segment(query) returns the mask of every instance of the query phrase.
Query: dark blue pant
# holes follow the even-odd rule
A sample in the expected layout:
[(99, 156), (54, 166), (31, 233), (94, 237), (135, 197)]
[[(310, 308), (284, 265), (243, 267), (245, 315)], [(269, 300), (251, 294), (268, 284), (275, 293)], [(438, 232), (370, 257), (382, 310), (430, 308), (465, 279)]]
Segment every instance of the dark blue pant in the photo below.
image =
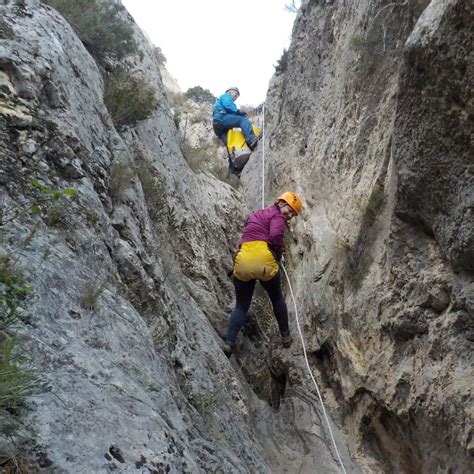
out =
[[(256, 280), (251, 280), (247, 282), (243, 282), (234, 276), (233, 279), (236, 295), (236, 305), (231, 314), (227, 336), (226, 340), (231, 343), (235, 343), (238, 334), (247, 319), (247, 313), (250, 306), (253, 293), (255, 288)], [(280, 271), (272, 279), (266, 282), (260, 281), (263, 287), (266, 291), (272, 303), (274, 313), (278, 323), (281, 336), (289, 333), (288, 322), (288, 316), (286, 304), (281, 290)]]
[(227, 147), (227, 131), (235, 127), (240, 127), (245, 137), (247, 144), (251, 142), (254, 139), (255, 135), (253, 132), (252, 126), (250, 122), (246, 116), (244, 116), (233, 114), (227, 114), (220, 120), (214, 122), (216, 123), (215, 130), (217, 127), (216, 133), (219, 138)]

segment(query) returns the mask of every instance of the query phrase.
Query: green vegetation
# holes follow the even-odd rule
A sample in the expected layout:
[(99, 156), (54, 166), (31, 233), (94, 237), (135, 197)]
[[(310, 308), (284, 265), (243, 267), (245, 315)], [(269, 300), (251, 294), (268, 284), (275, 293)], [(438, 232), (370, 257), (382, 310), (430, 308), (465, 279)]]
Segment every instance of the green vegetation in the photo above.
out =
[[(34, 203), (31, 207), (31, 211), (33, 214), (42, 215), (44, 221), (47, 225), (52, 227), (61, 225), (66, 226), (69, 224), (70, 212), (72, 203), (77, 196), (77, 190), (69, 188), (62, 191), (55, 191), (42, 184), (37, 180), (33, 178), (32, 184), (35, 189), (36, 198)], [(32, 232), (36, 231), (35, 225), (34, 227), (33, 225)]]
[(166, 223), (170, 230), (171, 230), (177, 235), (179, 235), (186, 230), (187, 226), (187, 222), (184, 220), (180, 221), (177, 216), (174, 208), (166, 203), (163, 215)]
[(139, 52), (132, 25), (122, 18), (125, 9), (122, 5), (111, 0), (42, 0), (47, 4), (58, 10), (70, 23), (90, 53), (101, 62), (108, 59), (119, 60), (128, 55), (135, 54)]
[[(41, 0), (58, 10), (72, 26), (88, 50), (94, 57), (108, 71), (104, 81), (104, 101), (115, 126), (131, 125), (148, 117), (157, 105), (156, 92), (145, 79), (130, 72), (128, 68), (122, 65), (116, 66), (117, 62), (131, 55), (143, 56), (135, 39), (133, 24), (126, 20), (126, 11), (122, 5), (112, 0)], [(159, 48), (155, 48), (154, 53), (160, 63), (165, 63), (166, 59)]]
[[(47, 225), (54, 225), (65, 218), (69, 211), (69, 208), (72, 202), (77, 195), (77, 190), (69, 188), (62, 191), (56, 191), (42, 184), (34, 178), (31, 182), (32, 188), (32, 196), (29, 201), (21, 203), (14, 203), (8, 206), (4, 206), (0, 207), (0, 229), (6, 226), (16, 220), (30, 214), (36, 216), (41, 216)], [(36, 226), (33, 226), (31, 232), (36, 232)]]
[(167, 205), (165, 196), (166, 196), (163, 180), (151, 166), (150, 164), (144, 161), (140, 161), (136, 168), (136, 172), (141, 184), (150, 217), (153, 221), (159, 221), (162, 217), (162, 211)]
[[(208, 171), (218, 179), (222, 181), (226, 181), (227, 172), (227, 168), (224, 161), (220, 161), (216, 160), (214, 150), (206, 146), (198, 147), (192, 147), (185, 143), (181, 147), (184, 156), (190, 168), (196, 173), (206, 171)], [(216, 147), (220, 147), (220, 141), (216, 143)]]
[[(0, 237), (19, 220), (36, 219), (27, 235), (18, 242), (19, 248), (14, 252), (7, 252), (4, 248), (0, 254), (0, 416), (2, 449), (0, 453), (0, 467), (3, 472), (18, 472), (23, 462), (17, 456), (14, 446), (9, 447), (17, 429), (20, 410), (27, 395), (42, 388), (43, 384), (39, 377), (35, 376), (28, 366), (28, 362), (16, 335), (16, 326), (21, 322), (23, 314), (23, 307), (27, 307), (27, 296), (34, 289), (28, 284), (27, 278), (19, 268), (19, 259), (36, 234), (40, 225), (39, 216), (46, 220), (48, 210), (60, 201), (76, 193), (74, 190), (56, 192), (41, 184), (37, 180), (33, 180), (31, 192), (32, 198), (26, 202), (10, 204), (1, 208), (0, 213)], [(0, 244), (4, 243), (0, 238)], [(44, 258), (48, 257), (43, 253)]]
[(82, 211), (82, 212), (86, 219), (86, 221), (89, 225), (93, 227), (99, 223), (100, 219), (99, 215), (94, 211), (83, 206)]
[(155, 332), (152, 337), (154, 345), (157, 347), (158, 347), (163, 343), (164, 343), (168, 334), (168, 331), (166, 327), (159, 332)]
[(104, 102), (111, 116), (113, 123), (117, 126), (132, 125), (139, 121), (147, 118), (158, 105), (154, 90), (143, 77), (132, 75), (125, 67), (117, 67), (106, 76), (104, 87)]
[[(5, 337), (2, 346), (2, 351), (0, 355), (0, 420), (7, 418), (12, 414), (16, 414), (21, 405), (25, 396), (36, 387), (37, 380), (34, 380), (32, 374), (25, 368), (26, 358), (19, 356), (16, 347), (16, 341), (15, 336)], [(9, 413), (5, 418), (6, 412)]]
[(25, 277), (15, 268), (16, 260), (12, 255), (1, 254), (0, 259), (0, 335), (4, 333), (12, 325), (18, 320), (18, 307), (19, 303), (32, 288), (27, 284)]
[[(20, 319), (20, 311), (19, 306), (26, 296), (32, 289), (26, 282), (26, 278), (15, 268), (16, 256), (4, 255), (0, 255), (0, 422), (2, 426), (2, 432), (0, 437), (10, 439), (16, 428), (19, 411), (25, 396), (39, 386), (39, 380), (35, 378), (27, 367), (26, 358), (21, 355), (21, 349), (17, 343), (13, 328)], [(9, 454), (7, 462), (12, 458)]]
[(116, 199), (122, 195), (125, 190), (129, 187), (135, 174), (133, 168), (129, 165), (125, 163), (117, 162), (112, 165), (109, 171), (109, 192), (112, 198)]
[(176, 108), (177, 107), (183, 107), (187, 99), (184, 94), (171, 92), (168, 94), (172, 107)]
[[(47, 225), (54, 224), (70, 215), (69, 208), (78, 191), (72, 189), (56, 191), (33, 179), (28, 199), (22, 202), (5, 205), (0, 209), (0, 244), (4, 243), (2, 236), (19, 222), (30, 225), (27, 235), (18, 241), (18, 247), (10, 253), (2, 246), (0, 257), (0, 421), (2, 428), (0, 435), (1, 444), (0, 459), (0, 472), (28, 472), (26, 461), (19, 458), (13, 442), (19, 422), (20, 411), (26, 396), (34, 392), (47, 390), (40, 376), (33, 373), (20, 342), (16, 329), (28, 312), (28, 295), (34, 291), (33, 287), (28, 283), (28, 279), (19, 267), (19, 262), (27, 248), (32, 242), (39, 229), (42, 221)], [(40, 260), (45, 261), (49, 255), (49, 249), (45, 249)]]
[(200, 86), (195, 86), (195, 87), (188, 89), (184, 95), (185, 97), (193, 100), (198, 103), (207, 103), (212, 104), (215, 102), (216, 98), (208, 89), (204, 89)]
[(100, 283), (98, 277), (85, 285), (84, 292), (81, 301), (81, 306), (85, 309), (92, 311), (97, 308), (97, 304), (100, 298), (104, 292), (107, 288), (108, 280), (106, 279)]
[(205, 415), (212, 415), (216, 410), (222, 406), (224, 402), (224, 397), (221, 389), (215, 389), (204, 393), (192, 394), (189, 398), (194, 407), (198, 410), (200, 414)]
[(181, 112), (176, 110), (175, 109), (173, 116), (173, 118), (176, 128), (179, 129), (181, 117)]
[(275, 75), (279, 75), (285, 72), (287, 68), (288, 64), (288, 50), (284, 49), (282, 55), (275, 66)]
[(184, 232), (188, 224), (184, 221), (180, 221), (173, 207), (169, 205), (166, 199), (167, 192), (164, 183), (162, 179), (149, 163), (142, 161), (136, 168), (136, 172), (141, 183), (150, 217), (156, 223), (160, 223), (165, 225), (171, 230), (177, 233)]
[(165, 65), (167, 61), (167, 59), (160, 48), (159, 47), (155, 47), (153, 51), (156, 58), (159, 64)]

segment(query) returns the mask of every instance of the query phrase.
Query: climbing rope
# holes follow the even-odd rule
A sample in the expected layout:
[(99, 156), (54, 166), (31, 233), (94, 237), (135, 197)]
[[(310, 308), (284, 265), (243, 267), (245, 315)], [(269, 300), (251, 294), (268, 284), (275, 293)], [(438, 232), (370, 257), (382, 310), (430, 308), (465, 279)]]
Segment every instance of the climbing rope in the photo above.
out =
[[(294, 307), (296, 324), (302, 344), (305, 361), (308, 372), (314, 384), (322, 409), (323, 414), (327, 425), (331, 440), (339, 463), (341, 467), (342, 472), (346, 474), (347, 472), (343, 463), (338, 449), (327, 413), (323, 401), (319, 388), (311, 369), (308, 358), (304, 339), (299, 320), (298, 311), (291, 283), (284, 264), (281, 261), (281, 265), (287, 280)], [(262, 150), (262, 210), (264, 207), (265, 171), (265, 138), (263, 135), (262, 140), (263, 145)], [(263, 104), (262, 111), (263, 115), (262, 124), (262, 133), (265, 133), (264, 123), (265, 117), (265, 107)]]
[(298, 331), (302, 344), (305, 361), (307, 369), (316, 389), (317, 393), (322, 409), (323, 413), (330, 435), (331, 440), (333, 445), (339, 462), (342, 470), (345, 474), (347, 472), (342, 461), (332, 430), (318, 385), (312, 372), (309, 362), (303, 335), (299, 321), (298, 312), (295, 299), (289, 277), (285, 267), (282, 263), (281, 266), (285, 274), (287, 280), (294, 306), (295, 313), (295, 317)]

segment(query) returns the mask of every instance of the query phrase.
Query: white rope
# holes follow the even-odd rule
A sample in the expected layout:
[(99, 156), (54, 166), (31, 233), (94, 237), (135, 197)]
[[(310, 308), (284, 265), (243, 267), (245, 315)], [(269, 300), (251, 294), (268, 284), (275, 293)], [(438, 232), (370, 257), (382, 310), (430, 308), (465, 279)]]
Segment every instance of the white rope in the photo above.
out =
[(291, 296), (293, 301), (295, 313), (295, 317), (300, 338), (302, 343), (304, 355), (305, 360), (308, 371), (316, 389), (317, 393), (322, 409), (325, 420), (330, 434), (331, 440), (333, 445), (339, 462), (342, 470), (345, 474), (347, 472), (342, 461), (333, 433), (330, 423), (323, 401), (319, 388), (311, 369), (308, 358), (305, 344), (302, 331), (300, 326), (297, 307), (294, 295), (292, 288), (285, 266), (281, 262), (281, 267), (282, 267), (286, 277), (289, 287)]
[[(342, 461), (334, 436), (318, 385), (312, 372), (307, 355), (303, 334), (300, 326), (296, 302), (290, 281), (290, 280), (284, 265), (281, 262), (281, 266), (285, 274), (287, 280), (294, 306), (295, 316), (297, 327), (302, 344), (305, 361), (309, 374), (314, 384), (322, 409), (323, 413), (330, 435), (331, 440), (335, 450), (339, 463), (344, 474), (348, 474)], [(262, 135), (262, 144), (263, 142), (262, 151), (262, 210), (264, 207), (265, 197), (265, 137)], [(264, 104), (262, 110), (263, 114), (262, 129), (265, 134), (265, 106)]]

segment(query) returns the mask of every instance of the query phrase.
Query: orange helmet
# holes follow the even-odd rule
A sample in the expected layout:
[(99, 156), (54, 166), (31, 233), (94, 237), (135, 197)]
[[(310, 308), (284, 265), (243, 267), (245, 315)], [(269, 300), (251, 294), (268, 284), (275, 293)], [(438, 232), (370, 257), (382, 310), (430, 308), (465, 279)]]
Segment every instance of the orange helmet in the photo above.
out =
[(293, 192), (286, 192), (277, 198), (277, 201), (282, 201), (286, 202), (298, 215), (301, 212), (302, 204), (300, 197), (295, 193)]

